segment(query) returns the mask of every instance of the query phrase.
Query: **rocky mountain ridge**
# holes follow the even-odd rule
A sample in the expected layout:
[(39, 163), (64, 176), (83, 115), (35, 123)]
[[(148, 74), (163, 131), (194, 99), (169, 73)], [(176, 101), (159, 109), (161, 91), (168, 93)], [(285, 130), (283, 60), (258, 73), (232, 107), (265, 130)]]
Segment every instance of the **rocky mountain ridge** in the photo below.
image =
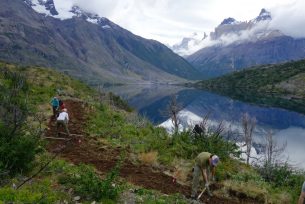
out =
[(135, 35), (105, 18), (86, 12), (75, 6), (68, 13), (61, 13), (56, 10), (56, 6), (52, 0), (2, 0), (0, 4), (0, 59), (3, 60), (28, 65), (36, 65), (52, 67), (93, 84), (102, 83), (174, 83), (184, 81), (183, 78), (192, 79), (200, 76), (200, 73), (196, 70), (184, 59), (174, 53), (164, 45), (156, 41), (146, 39)]
[[(197, 51), (204, 48), (209, 47), (216, 45), (220, 46), (225, 44), (229, 44), (240, 41), (252, 41), (260, 39), (266, 37), (271, 33), (279, 35), (284, 35), (278, 30), (268, 29), (268, 23), (272, 20), (271, 13), (265, 9), (262, 9), (257, 17), (251, 20), (247, 21), (238, 21), (231, 17), (224, 19), (214, 30), (214, 31), (209, 33), (209, 35), (205, 32), (202, 34), (195, 33), (192, 36), (183, 38), (181, 42), (174, 45), (170, 48), (175, 52), (186, 57), (193, 54)], [(227, 39), (234, 36), (234, 40)], [(256, 28), (253, 30), (251, 29)]]

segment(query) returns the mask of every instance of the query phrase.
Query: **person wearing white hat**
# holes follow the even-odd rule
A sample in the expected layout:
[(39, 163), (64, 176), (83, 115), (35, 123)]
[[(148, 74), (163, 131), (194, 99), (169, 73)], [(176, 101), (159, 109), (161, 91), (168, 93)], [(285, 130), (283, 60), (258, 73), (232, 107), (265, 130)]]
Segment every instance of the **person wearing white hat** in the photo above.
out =
[(193, 169), (193, 174), (192, 191), (191, 198), (196, 198), (199, 182), (200, 173), (201, 173), (205, 182), (205, 186), (207, 191), (210, 196), (212, 196), (212, 195), (209, 188), (209, 176), (211, 175), (212, 180), (214, 180), (216, 166), (217, 166), (219, 161), (219, 157), (208, 152), (202, 152), (196, 157), (195, 161), (195, 165)]
[(57, 136), (59, 136), (59, 127), (62, 126), (64, 127), (66, 132), (68, 135), (69, 137), (70, 135), (68, 128), (69, 116), (67, 112), (67, 110), (68, 109), (64, 108), (57, 118), (56, 127), (57, 125)]

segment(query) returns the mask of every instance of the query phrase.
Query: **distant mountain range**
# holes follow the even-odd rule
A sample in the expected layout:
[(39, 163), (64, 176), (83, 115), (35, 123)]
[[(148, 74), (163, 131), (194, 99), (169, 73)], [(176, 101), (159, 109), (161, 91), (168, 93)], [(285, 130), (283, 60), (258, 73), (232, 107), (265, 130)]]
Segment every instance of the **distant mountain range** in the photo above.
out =
[(175, 52), (183, 56), (207, 78), (216, 77), (235, 71), (257, 65), (268, 64), (274, 64), (293, 60), (297, 60), (305, 58), (305, 39), (296, 39), (283, 33), (279, 30), (275, 29), (270, 26), (272, 19), (272, 14), (263, 8), (258, 16), (250, 21), (240, 22), (231, 17), (223, 20), (220, 25), (215, 28), (214, 32), (211, 32), (208, 37), (205, 33), (200, 37), (198, 35), (186, 38), (179, 44), (172, 47)]
[(164, 45), (154, 40), (148, 40), (141, 37), (137, 36), (115, 24), (107, 19), (91, 13), (86, 12), (74, 5), (69, 12), (62, 13), (58, 12), (53, 0), (0, 0), (0, 60), (31, 65), (38, 65), (52, 67), (65, 72), (93, 84), (102, 82), (115, 83), (154, 83), (158, 82), (167, 83), (171, 83), (188, 79), (199, 79), (201, 76), (200, 72), (195, 69), (184, 59), (176, 54)]

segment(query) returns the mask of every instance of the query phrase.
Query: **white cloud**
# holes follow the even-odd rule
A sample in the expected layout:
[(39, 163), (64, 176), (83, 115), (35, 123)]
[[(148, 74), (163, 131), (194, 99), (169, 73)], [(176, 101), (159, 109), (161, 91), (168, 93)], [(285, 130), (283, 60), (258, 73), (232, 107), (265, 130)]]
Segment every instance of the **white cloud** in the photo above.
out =
[(273, 20), (271, 26), (273, 28), (281, 30), (284, 34), (291, 36), (296, 38), (305, 37), (305, 6), (305, 1), (301, 0), (298, 0), (293, 3), (289, 4), (289, 6), (281, 7), (274, 8), (272, 11), (273, 16)]
[(73, 4), (75, 4), (88, 11), (93, 12), (108, 18), (112, 21), (138, 35), (147, 38), (158, 40), (166, 44), (173, 44), (178, 42), (184, 37), (196, 32), (203, 35), (204, 32), (209, 33), (225, 18), (232, 17), (240, 21), (244, 21), (252, 19), (258, 15), (261, 8), (269, 9), (273, 13), (274, 21), (272, 27), (280, 29), (285, 33), (301, 37), (305, 36), (305, 29), (300, 29), (304, 23), (305, 19), (304, 14), (305, 4), (303, 0), (298, 0), (292, 3), (291, 0), (233, 0), (229, 1), (219, 0), (187, 0), (129, 0), (54, 0), (57, 8), (63, 10)]
[(60, 13), (60, 18), (63, 19), (71, 18), (73, 13), (69, 12), (71, 8), (73, 5), (73, 4), (72, 0), (54, 0), (55, 6), (56, 6), (56, 10)]

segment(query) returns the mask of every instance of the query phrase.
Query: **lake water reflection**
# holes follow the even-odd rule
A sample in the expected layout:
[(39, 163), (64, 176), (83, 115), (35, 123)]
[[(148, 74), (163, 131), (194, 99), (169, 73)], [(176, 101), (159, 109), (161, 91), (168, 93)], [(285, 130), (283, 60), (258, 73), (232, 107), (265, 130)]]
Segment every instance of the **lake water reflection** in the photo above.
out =
[(285, 152), (285, 157), (289, 156), (290, 163), (296, 165), (305, 169), (305, 116), (302, 114), (278, 108), (270, 107), (262, 107), (255, 105), (242, 102), (201, 90), (174, 86), (139, 85), (130, 85), (126, 86), (107, 87), (106, 91), (111, 91), (128, 101), (128, 103), (140, 113), (148, 118), (156, 125), (162, 124), (168, 128), (169, 120), (162, 113), (165, 109), (172, 95), (176, 95), (178, 103), (182, 105), (183, 109), (181, 113), (184, 124), (189, 124), (191, 120), (197, 120), (209, 113), (209, 118), (210, 122), (224, 121), (226, 124), (230, 124), (236, 130), (240, 130), (240, 121), (242, 114), (247, 112), (252, 117), (256, 117), (257, 123), (255, 133), (256, 140), (259, 142), (268, 131), (272, 130), (279, 144), (283, 143), (287, 140), (287, 146)]

